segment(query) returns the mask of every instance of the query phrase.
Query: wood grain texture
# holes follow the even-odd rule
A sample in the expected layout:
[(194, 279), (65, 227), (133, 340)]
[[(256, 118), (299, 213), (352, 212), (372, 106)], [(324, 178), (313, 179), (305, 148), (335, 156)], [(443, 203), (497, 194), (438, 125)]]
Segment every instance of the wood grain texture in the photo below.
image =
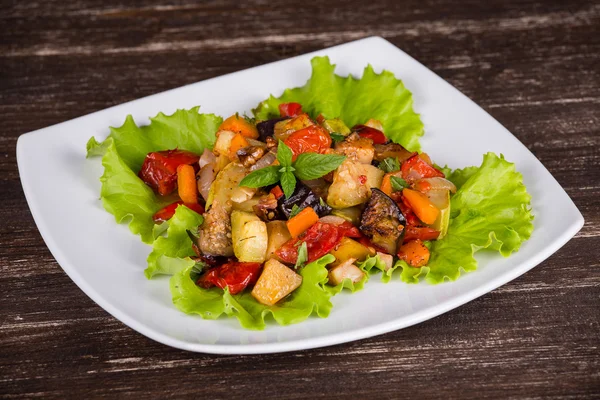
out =
[[(600, 4), (592, 1), (449, 1), (334, 1), (294, 6), (282, 1), (223, 1), (195, 2), (78, 0), (71, 2), (3, 2), (0, 15), (0, 287), (0, 398), (172, 397), (237, 398), (373, 397), (378, 398), (599, 398), (600, 394), (600, 36)], [(16, 165), (15, 145), (18, 135), (160, 91), (371, 35), (380, 35), (399, 46), (474, 100), (516, 135), (544, 164), (566, 190), (587, 219), (584, 228), (564, 248), (524, 276), (460, 308), (416, 326), (358, 342), (307, 351), (263, 356), (220, 356), (195, 354), (169, 348), (146, 338), (117, 321), (85, 296), (68, 278), (45, 247), (24, 200)]]

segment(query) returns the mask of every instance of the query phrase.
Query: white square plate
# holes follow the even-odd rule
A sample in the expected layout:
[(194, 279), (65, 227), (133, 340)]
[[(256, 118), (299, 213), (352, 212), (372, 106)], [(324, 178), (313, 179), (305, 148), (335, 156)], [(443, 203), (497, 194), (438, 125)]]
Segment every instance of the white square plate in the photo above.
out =
[[(540, 162), (508, 131), (481, 108), (421, 64), (382, 38), (373, 37), (185, 86), (118, 106), (20, 136), (17, 147), (18, 164), (25, 195), (39, 230), (52, 254), (71, 279), (91, 298), (112, 315), (139, 332), (157, 341), (175, 347), (198, 352), (232, 354), (265, 353), (297, 350), (337, 344), (381, 334), (422, 322), (468, 302), (516, 278), (549, 257), (574, 236), (583, 225), (583, 217), (565, 192)], [(485, 152), (503, 153), (523, 174), (525, 183), (532, 196), (535, 229), (530, 240), (508, 259), (496, 255), (478, 254), (479, 269), (463, 276), (455, 282), (433, 286), (427, 284), (407, 285), (397, 279), (383, 285), (376, 276), (362, 291), (351, 295), (342, 294), (333, 298), (334, 307), (328, 319), (312, 318), (300, 324), (284, 327), (272, 323), (263, 331), (249, 331), (241, 328), (236, 319), (205, 320), (179, 312), (172, 304), (167, 276), (147, 281), (143, 273), (150, 248), (129, 232), (127, 225), (117, 225), (113, 217), (103, 209), (99, 200), (101, 167), (100, 158), (85, 160), (85, 144), (92, 135), (101, 140), (109, 134), (108, 126), (121, 126), (127, 114), (132, 114), (138, 124), (145, 124), (160, 111), (170, 114), (177, 109), (202, 105), (202, 111), (226, 116), (238, 112), (246, 112), (271, 94), (280, 95), (284, 88), (303, 85), (310, 75), (310, 59), (316, 55), (328, 55), (337, 68), (337, 74), (361, 76), (363, 68), (370, 62), (378, 73), (383, 69), (391, 70), (413, 92), (416, 111), (421, 114), (426, 132), (421, 146), (439, 164), (456, 168), (480, 164)]]

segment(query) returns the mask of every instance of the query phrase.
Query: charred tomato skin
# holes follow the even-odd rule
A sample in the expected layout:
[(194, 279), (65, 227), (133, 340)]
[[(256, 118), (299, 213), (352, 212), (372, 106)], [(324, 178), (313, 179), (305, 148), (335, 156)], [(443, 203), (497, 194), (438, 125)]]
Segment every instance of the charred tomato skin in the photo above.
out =
[(362, 213), (360, 226), (359, 228), (362, 234), (366, 236), (373, 244), (384, 249), (390, 254), (395, 254), (399, 245), (402, 241), (405, 232), (406, 220), (396, 202), (380, 190), (373, 187), (371, 197)]

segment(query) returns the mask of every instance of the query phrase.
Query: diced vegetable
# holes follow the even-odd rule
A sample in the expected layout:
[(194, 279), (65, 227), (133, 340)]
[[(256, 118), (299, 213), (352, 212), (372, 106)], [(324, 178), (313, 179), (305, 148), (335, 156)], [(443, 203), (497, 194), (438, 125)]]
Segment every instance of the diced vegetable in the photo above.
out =
[(353, 207), (338, 209), (333, 209), (331, 213), (336, 216), (343, 218), (348, 221), (354, 225), (358, 226), (360, 224), (360, 220), (362, 212), (362, 210), (358, 205)]
[(232, 238), (234, 253), (238, 260), (244, 262), (258, 262), (260, 263), (265, 262), (268, 242), (268, 237), (266, 224), (262, 221), (253, 213), (234, 210), (231, 214)]
[(409, 182), (414, 182), (423, 178), (444, 177), (443, 173), (425, 161), (419, 155), (415, 155), (403, 162), (401, 167), (402, 173), (403, 178)]
[(227, 156), (229, 159), (229, 151), (231, 147), (231, 143), (236, 134), (235, 132), (227, 130), (221, 130), (216, 133), (217, 138), (213, 150), (213, 152), (219, 155)]
[(276, 250), (280, 248), (284, 243), (288, 242), (291, 238), (290, 234), (285, 221), (276, 220), (278, 221), (271, 221), (266, 224), (267, 228), (268, 238), (268, 242), (266, 254), (266, 260), (272, 258)]
[(360, 282), (365, 276), (364, 272), (357, 267), (354, 263), (357, 260), (351, 258), (329, 270), (328, 277), (328, 283), (335, 286), (341, 283), (346, 279), (349, 279), (351, 282), (356, 283)]
[(437, 240), (441, 235), (440, 231), (434, 229), (429, 227), (411, 226), (407, 226), (405, 232), (404, 241), (406, 242), (417, 239), (424, 241)]
[(401, 240), (406, 222), (404, 217), (397, 205), (393, 200), (378, 189), (373, 189), (371, 197), (363, 212), (361, 220), (360, 231), (369, 238), (372, 243), (380, 247), (390, 254), (395, 254), (398, 244)]
[(199, 236), (197, 244), (200, 251), (203, 254), (218, 256), (224, 256), (228, 257), (234, 255), (232, 243), (231, 230), (231, 222), (227, 203), (224, 204), (217, 200), (212, 206), (204, 215), (204, 220), (198, 231)]
[(299, 115), (302, 114), (302, 108), (301, 104), (293, 102), (289, 102), (291, 103), (282, 103), (278, 106), (280, 113), (281, 117), (294, 117)]
[(369, 165), (363, 165), (367, 182), (366, 183), (369, 188), (378, 188), (381, 186), (384, 175), (384, 172), (380, 169), (372, 165), (368, 164)]
[(255, 139), (259, 139), (259, 134), (257, 129), (255, 125), (242, 116), (237, 115), (239, 114), (235, 114), (224, 120), (222, 124), (219, 126), (219, 130), (231, 131), (241, 135), (247, 138)]
[(257, 281), (262, 267), (260, 263), (231, 262), (215, 268), (210, 269), (199, 278), (196, 283), (203, 288), (209, 288), (215, 286), (225, 290), (226, 286), (231, 294), (236, 294), (242, 291), (248, 286), (252, 285)]
[(206, 204), (206, 208), (209, 210), (214, 201), (222, 204), (228, 211), (232, 209), (230, 204), (232, 197), (236, 198), (237, 202), (242, 202), (245, 196), (246, 200), (252, 197), (251, 193), (257, 191), (255, 189), (239, 186), (239, 182), (246, 176), (246, 170), (242, 165), (237, 163), (229, 163), (223, 170), (219, 172), (211, 186)]
[(374, 156), (374, 149), (372, 140), (362, 137), (355, 133), (348, 135), (343, 141), (335, 144), (335, 149), (337, 153), (345, 155), (349, 158), (364, 164), (371, 164)]
[[(178, 201), (168, 205), (157, 212), (153, 216), (153, 221), (156, 223), (161, 223), (168, 220), (173, 217), (178, 206), (185, 203), (182, 201)], [(192, 204), (186, 204), (184, 205), (199, 214), (204, 214), (204, 207), (196, 202)]]
[(402, 146), (398, 144), (394, 143), (390, 143), (386, 144), (375, 144), (374, 147), (375, 152), (374, 155), (374, 160), (380, 162), (381, 162), (387, 158), (393, 158), (397, 159), (399, 163), (401, 163), (413, 156), (415, 153), (411, 152), (407, 150)]
[(301, 234), (304, 232), (319, 220), (319, 217), (312, 207), (307, 207), (302, 209), (298, 214), (287, 221), (286, 224), (290, 234), (293, 238), (297, 238)]
[(424, 178), (417, 181), (413, 183), (412, 188), (416, 190), (421, 192), (425, 192), (433, 190), (448, 190), (455, 194), (456, 190), (456, 186), (448, 180), (444, 178), (438, 177), (434, 177), (432, 178)]
[(283, 142), (292, 150), (294, 161), (299, 154), (309, 152), (320, 153), (322, 154), (328, 152), (331, 146), (332, 140), (328, 132), (317, 124), (291, 133)]
[(424, 194), (411, 189), (405, 188), (402, 192), (403, 197), (409, 204), (411, 208), (419, 219), (426, 224), (430, 225), (434, 223), (440, 213), (440, 211)]
[(265, 143), (268, 137), (272, 137), (274, 134), (274, 129), (276, 124), (281, 121), (289, 119), (287, 118), (277, 118), (273, 119), (267, 120), (257, 123), (257, 129), (259, 133), (259, 139)]
[(302, 114), (291, 119), (287, 119), (276, 123), (274, 127), (273, 137), (277, 140), (282, 140), (284, 141), (294, 132), (316, 124), (310, 119), (310, 117), (306, 114)]
[(200, 168), (204, 167), (206, 165), (211, 164), (215, 164), (216, 162), (216, 157), (215, 155), (210, 149), (206, 148), (203, 152), (198, 162)]
[(249, 147), (249, 143), (248, 142), (244, 136), (240, 134), (236, 134), (231, 140), (228, 156), (231, 160), (235, 160), (238, 159), (237, 152), (242, 149)]
[(197, 175), (197, 187), (198, 191), (204, 199), (206, 201), (208, 198), (210, 192), (210, 188), (215, 178), (216, 173), (215, 170), (215, 163), (210, 163), (201, 167), (201, 168)]
[(223, 170), (226, 166), (230, 164), (231, 161), (227, 155), (219, 155), (216, 157), (216, 161), (214, 169), (215, 173), (217, 173)]
[(400, 259), (406, 261), (410, 266), (415, 267), (421, 267), (425, 265), (429, 262), (430, 254), (429, 249), (425, 246), (421, 240), (416, 239), (405, 243), (399, 249), (397, 254)]
[(314, 193), (308, 186), (297, 180), (293, 194), (288, 198), (284, 197), (282, 191), (280, 196), (276, 196), (278, 199), (278, 209), (286, 218), (290, 218), (293, 207), (296, 206), (301, 209), (311, 207), (320, 217), (329, 214), (331, 211), (331, 207), (324, 203), (321, 198)]
[(302, 277), (280, 262), (274, 259), (270, 259), (265, 264), (262, 272), (251, 293), (254, 298), (259, 302), (266, 305), (274, 305), (300, 286), (302, 282)]
[(254, 197), (242, 202), (234, 202), (232, 205), (232, 209), (235, 210), (253, 213), (254, 211), (254, 206), (256, 206), (260, 201), (260, 197)]
[(381, 252), (377, 252), (376, 254), (379, 258), (385, 265), (385, 271), (386, 271), (390, 270), (393, 266), (394, 260), (392, 255)]
[(451, 212), (450, 204), (450, 194), (449, 190), (431, 190), (425, 193), (428, 198), (440, 211), (434, 223), (430, 225), (432, 228), (440, 232), (437, 239), (441, 239), (446, 235), (450, 220), (450, 210)]
[(382, 132), (383, 133), (384, 131), (382, 123), (378, 120), (374, 119), (369, 119), (364, 125), (368, 127), (373, 128)]
[(391, 173), (386, 173), (383, 178), (381, 183), (380, 190), (384, 193), (389, 196), (391, 196), (392, 192), (391, 175)]
[(312, 262), (328, 253), (340, 242), (343, 237), (360, 237), (360, 233), (357, 228), (346, 222), (341, 225), (335, 225), (317, 222), (298, 238), (292, 239), (287, 242), (280, 248), (275, 253), (278, 258), (284, 262), (292, 264), (296, 263), (298, 255), (298, 248), (301, 242), (305, 242), (307, 246), (308, 258), (308, 262)]
[(350, 135), (351, 131), (342, 120), (338, 118), (328, 119), (322, 122), (322, 126), (330, 133), (337, 133), (345, 136)]
[(344, 237), (341, 241), (330, 253), (336, 257), (336, 259), (332, 265), (333, 266), (341, 264), (349, 259), (353, 259), (358, 261), (362, 261), (368, 257), (375, 255), (375, 252), (362, 244), (354, 240), (347, 237)]
[(196, 175), (193, 166), (189, 165), (179, 165), (177, 168), (177, 176), (178, 192), (179, 196), (184, 203), (194, 204), (198, 202), (198, 190), (196, 180)]
[(367, 183), (366, 171), (363, 165), (347, 158), (334, 172), (332, 185), (330, 186), (327, 198), (327, 204), (332, 207), (338, 209), (351, 207), (364, 203), (368, 200), (371, 191)]
[(357, 125), (352, 128), (352, 131), (357, 133), (361, 137), (370, 139), (373, 144), (383, 144), (387, 143), (388, 139), (387, 138), (382, 131), (365, 125)]
[(199, 156), (191, 152), (176, 149), (166, 151), (152, 152), (147, 155), (139, 173), (139, 177), (149, 186), (159, 194), (165, 196), (175, 191), (177, 187), (177, 167), (180, 165), (193, 165), (198, 167)]

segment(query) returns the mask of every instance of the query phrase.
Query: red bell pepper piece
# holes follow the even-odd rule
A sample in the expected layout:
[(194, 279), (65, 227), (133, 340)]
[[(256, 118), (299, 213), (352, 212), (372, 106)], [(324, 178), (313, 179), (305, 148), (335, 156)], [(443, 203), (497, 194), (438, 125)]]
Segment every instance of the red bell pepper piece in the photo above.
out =
[(204, 207), (200, 204), (185, 203), (182, 201), (177, 201), (166, 206), (154, 214), (153, 219), (155, 223), (161, 223), (168, 220), (172, 218), (175, 213), (178, 206), (180, 205), (184, 205), (199, 214), (204, 214)]
[(255, 284), (258, 279), (262, 267), (262, 263), (236, 262), (229, 262), (218, 267), (210, 269), (199, 278), (196, 283), (200, 286), (207, 289), (214, 286), (224, 289), (228, 287), (230, 294), (236, 294), (244, 290), (247, 286)]
[(291, 103), (281, 103), (279, 106), (280, 117), (295, 117), (303, 113), (301, 104), (293, 102), (289, 102)]
[(374, 144), (384, 144), (388, 142), (388, 140), (384, 134), (384, 133), (377, 129), (364, 125), (357, 125), (352, 128), (352, 131), (358, 133), (359, 136), (371, 139)]
[(425, 161), (418, 155), (414, 155), (402, 163), (401, 170), (403, 178), (409, 182), (413, 182), (425, 178), (440, 177), (444, 178), (445, 176), (443, 173)]
[(144, 182), (161, 195), (168, 195), (177, 189), (177, 167), (182, 164), (189, 165), (193, 165), (196, 171), (199, 169), (198, 161), (200, 156), (188, 151), (173, 149), (175, 150), (169, 150), (149, 153), (146, 157), (138, 175)]

